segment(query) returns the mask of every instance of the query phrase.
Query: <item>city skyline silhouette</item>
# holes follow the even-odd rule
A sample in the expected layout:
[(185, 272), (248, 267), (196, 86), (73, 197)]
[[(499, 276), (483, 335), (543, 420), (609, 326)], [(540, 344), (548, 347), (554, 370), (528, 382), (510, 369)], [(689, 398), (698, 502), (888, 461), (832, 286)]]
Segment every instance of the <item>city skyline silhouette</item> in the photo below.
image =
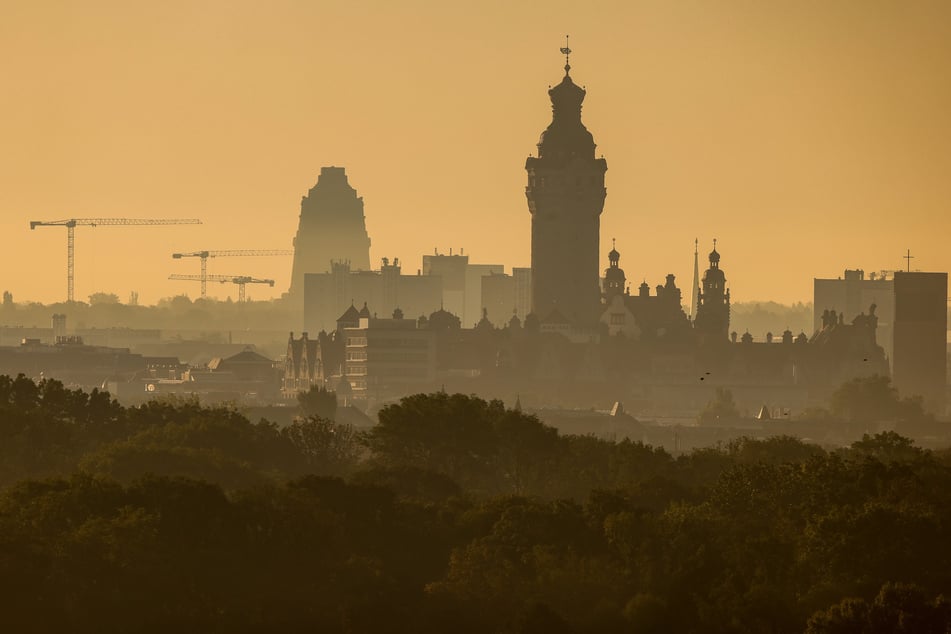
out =
[[(195, 217), (204, 220), (200, 227), (171, 227), (145, 233), (117, 228), (77, 230), (77, 300), (101, 290), (125, 297), (137, 290), (143, 303), (197, 290), (165, 279), (172, 273), (195, 273), (189, 263), (172, 263), (169, 254), (180, 250), (290, 248), (302, 197), (325, 165), (343, 166), (365, 201), (372, 265), (396, 256), (412, 268), (433, 249), (463, 248), (477, 261), (527, 267), (530, 256), (530, 216), (525, 208), (523, 160), (534, 151), (540, 125), (550, 114), (546, 90), (562, 78), (564, 33), (571, 32), (572, 76), (588, 90), (584, 119), (611, 163), (600, 238), (601, 269), (614, 236), (632, 278), (689, 280), (695, 237), (707, 251), (715, 236), (728, 257), (736, 300), (809, 301), (812, 277), (834, 277), (847, 268), (902, 270), (910, 247), (915, 269), (951, 269), (941, 238), (947, 233), (951, 159), (950, 88), (942, 81), (951, 51), (949, 7), (868, 7), (858, 1), (820, 8), (727, 5), (716, 8), (646, 1), (631, 7), (607, 3), (585, 9), (556, 1), (548, 12), (491, 5), (475, 16), (453, 7), (369, 5), (359, 8), (210, 3), (149, 8), (113, 3), (56, 12), (26, 4), (13, 6), (0, 32), (12, 93), (0, 108), (0, 130), (8, 150), (0, 162), (4, 268), (30, 261), (29, 276), (10, 277), (6, 287), (20, 300), (60, 301), (64, 294), (65, 249), (62, 231), (29, 231), (28, 220), (79, 217)], [(255, 298), (275, 297), (288, 288), (292, 262), (278, 258), (241, 263), (248, 274), (277, 280), (274, 289), (255, 289)]]

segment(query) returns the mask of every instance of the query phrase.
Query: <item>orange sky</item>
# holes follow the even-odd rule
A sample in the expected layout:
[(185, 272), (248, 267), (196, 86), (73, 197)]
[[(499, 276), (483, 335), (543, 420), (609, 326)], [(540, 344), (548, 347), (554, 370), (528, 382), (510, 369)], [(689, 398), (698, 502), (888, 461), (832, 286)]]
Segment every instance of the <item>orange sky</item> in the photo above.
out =
[[(165, 280), (169, 273), (198, 273), (197, 261), (172, 261), (173, 250), (290, 247), (301, 199), (324, 165), (344, 166), (365, 202), (373, 259), (397, 256), (414, 272), (424, 253), (463, 246), (473, 261), (525, 267), (530, 257), (530, 218), (524, 197), (524, 161), (551, 117), (546, 88), (561, 79), (563, 33), (571, 32), (573, 78), (589, 90), (583, 117), (609, 164), (601, 250), (615, 237), (630, 281), (657, 284), (672, 271), (688, 299), (694, 238), (699, 236), (704, 254), (717, 236), (734, 300), (810, 301), (813, 276), (838, 276), (845, 267), (899, 269), (906, 248), (912, 248), (916, 268), (951, 269), (951, 2), (697, 0), (486, 2), (229, 0), (46, 2), (4, 0), (0, 22), (0, 285), (19, 300), (58, 300), (65, 296), (65, 229), (28, 229), (28, 220), (91, 216), (200, 217), (202, 227), (77, 229), (76, 299), (102, 289), (126, 297), (135, 289), (145, 303), (185, 291), (197, 297), (198, 285)], [(238, 258), (212, 261), (211, 271), (276, 278), (276, 288), (250, 287), (252, 297), (277, 296), (289, 283), (291, 258)], [(211, 286), (218, 298), (236, 293), (232, 287)]]

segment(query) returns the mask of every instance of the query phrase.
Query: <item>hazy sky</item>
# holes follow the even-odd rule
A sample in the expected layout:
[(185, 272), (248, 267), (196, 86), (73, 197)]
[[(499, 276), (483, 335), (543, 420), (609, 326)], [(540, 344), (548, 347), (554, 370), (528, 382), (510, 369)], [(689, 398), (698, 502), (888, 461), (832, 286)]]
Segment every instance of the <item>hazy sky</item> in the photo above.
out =
[[(949, 270), (951, 261), (951, 2), (700, 0), (495, 2), (226, 0), (49, 2), (0, 0), (0, 284), (19, 300), (56, 300), (65, 297), (65, 232), (57, 227), (29, 231), (28, 220), (76, 217), (200, 217), (202, 227), (77, 228), (76, 297), (104, 289), (125, 298), (135, 289), (145, 303), (185, 291), (196, 298), (198, 285), (166, 280), (169, 273), (198, 273), (198, 262), (169, 258), (177, 250), (291, 247), (301, 200), (324, 165), (344, 166), (365, 203), (372, 259), (397, 256), (414, 272), (424, 253), (463, 247), (475, 262), (526, 266), (530, 257), (530, 217), (524, 196), (524, 161), (551, 118), (547, 87), (561, 80), (563, 34), (571, 33), (573, 79), (589, 89), (583, 116), (608, 164), (601, 244), (606, 255), (615, 236), (629, 280), (657, 285), (671, 271), (688, 298), (695, 236), (704, 255), (716, 236), (734, 300), (811, 300), (813, 276), (839, 276), (844, 268), (896, 269), (910, 247), (918, 269)], [(277, 296), (289, 283), (291, 258), (236, 258), (211, 261), (211, 271), (276, 278), (276, 288), (250, 287), (251, 297)], [(209, 292), (223, 298), (236, 289), (214, 285)]]

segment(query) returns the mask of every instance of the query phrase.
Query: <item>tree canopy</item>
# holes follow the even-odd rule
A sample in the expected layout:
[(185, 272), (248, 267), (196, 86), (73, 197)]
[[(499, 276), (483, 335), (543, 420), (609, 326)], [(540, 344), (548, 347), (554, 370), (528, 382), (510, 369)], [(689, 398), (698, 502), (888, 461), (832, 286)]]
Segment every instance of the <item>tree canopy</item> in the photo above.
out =
[(463, 632), (908, 633), (948, 632), (951, 620), (947, 591), (951, 586), (951, 462), (945, 452), (926, 451), (893, 431), (867, 435), (847, 448), (829, 451), (793, 438), (744, 439), (676, 456), (640, 443), (561, 435), (534, 417), (476, 397), (442, 392), (408, 397), (380, 412), (380, 424), (365, 434), (317, 416), (302, 416), (289, 426), (250, 421), (238, 410), (173, 400), (124, 409), (105, 393), (71, 391), (56, 382), (0, 377), (0, 622), (6, 631), (134, 632), (197, 631)]

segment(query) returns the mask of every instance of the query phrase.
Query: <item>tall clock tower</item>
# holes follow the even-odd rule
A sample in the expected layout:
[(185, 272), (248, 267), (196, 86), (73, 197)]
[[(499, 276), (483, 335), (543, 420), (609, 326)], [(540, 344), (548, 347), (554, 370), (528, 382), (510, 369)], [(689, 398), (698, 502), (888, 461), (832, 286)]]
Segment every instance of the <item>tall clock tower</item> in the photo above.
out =
[(600, 308), (599, 243), (600, 218), (606, 194), (603, 178), (608, 166), (603, 158), (595, 158), (595, 144), (592, 135), (581, 122), (581, 110), (586, 91), (571, 80), (568, 59), (570, 51), (567, 47), (561, 50), (566, 56), (565, 74), (560, 83), (549, 90), (553, 113), (552, 121), (539, 138), (537, 157), (528, 157), (526, 164), (528, 179), (526, 194), (532, 219), (532, 311), (543, 321), (556, 311), (576, 327), (593, 328), (597, 326)]

